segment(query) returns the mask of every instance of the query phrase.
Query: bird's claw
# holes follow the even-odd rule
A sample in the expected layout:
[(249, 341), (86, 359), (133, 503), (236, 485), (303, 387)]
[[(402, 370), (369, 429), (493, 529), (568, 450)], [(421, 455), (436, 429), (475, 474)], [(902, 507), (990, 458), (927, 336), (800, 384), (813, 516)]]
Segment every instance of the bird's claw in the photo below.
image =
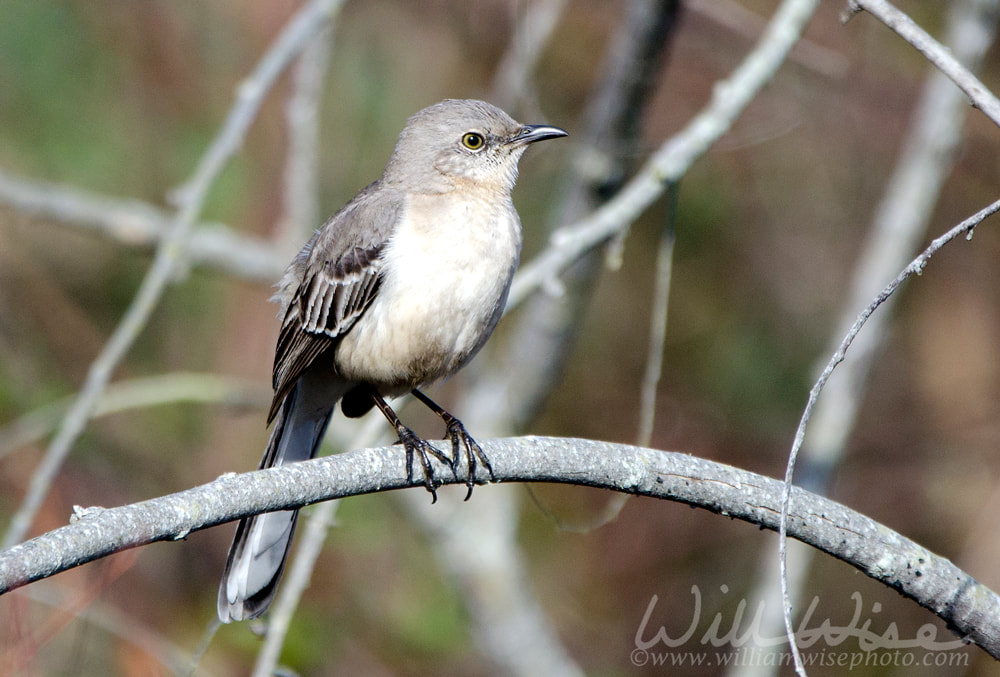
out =
[(488, 472), (491, 481), (496, 482), (496, 477), (490, 461), (481, 447), (468, 433), (464, 426), (457, 418), (449, 417), (446, 423), (446, 438), (452, 442), (453, 457), (449, 457), (421, 438), (408, 428), (402, 425), (398, 431), (400, 444), (405, 447), (407, 476), (412, 481), (414, 457), (419, 456), (424, 478), (424, 486), (432, 495), (432, 503), (436, 502), (437, 498), (436, 488), (440, 485), (436, 479), (430, 459), (430, 455), (446, 464), (452, 471), (454, 477), (458, 479), (458, 469), (463, 454), (468, 462), (468, 474), (466, 479), (467, 493), (464, 500), (470, 500), (475, 484), (477, 457)]
[(436, 503), (437, 497), (436, 489), (439, 485), (434, 475), (433, 467), (430, 461), (429, 454), (451, 467), (454, 474), (455, 468), (455, 461), (418, 436), (411, 429), (403, 427), (399, 431), (399, 442), (404, 446), (406, 457), (407, 478), (413, 480), (413, 462), (415, 454), (419, 456), (423, 472), (425, 488), (432, 494), (432, 503)]
[(453, 452), (453, 472), (457, 475), (457, 469), (463, 448), (467, 459), (469, 469), (466, 481), (467, 493), (464, 500), (470, 500), (475, 483), (475, 473), (477, 465), (477, 456), (489, 473), (491, 481), (497, 481), (491, 463), (479, 444), (470, 436), (462, 423), (457, 418), (451, 417), (446, 422), (447, 429), (446, 438), (451, 440)]

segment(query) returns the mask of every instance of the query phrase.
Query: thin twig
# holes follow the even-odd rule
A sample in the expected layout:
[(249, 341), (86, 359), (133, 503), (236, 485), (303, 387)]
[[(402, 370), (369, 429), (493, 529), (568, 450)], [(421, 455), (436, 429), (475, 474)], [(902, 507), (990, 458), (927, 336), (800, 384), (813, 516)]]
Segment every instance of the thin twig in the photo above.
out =
[[(395, 445), (346, 453), (238, 475), (225, 475), (210, 483), (178, 493), (122, 507), (85, 510), (75, 522), (0, 552), (0, 594), (116, 552), (158, 541), (178, 540), (195, 531), (261, 512), (297, 508), (320, 501), (394, 489), (422, 487), (422, 478), (408, 478), (404, 456)], [(480, 441), (500, 482), (528, 481), (561, 483), (590, 486), (685, 503), (773, 530), (779, 528), (784, 486), (781, 481), (692, 456), (605, 442), (559, 438), (526, 437)], [(1000, 659), (1000, 597), (950, 562), (883, 525), (840, 504), (795, 487), (787, 534), (847, 562), (933, 612), (964, 638)], [(446, 484), (463, 484), (462, 472), (456, 479), (441, 465), (439, 478)]]
[(237, 99), (219, 133), (201, 159), (191, 178), (174, 193), (177, 213), (167, 234), (158, 247), (156, 255), (131, 304), (101, 352), (91, 365), (84, 385), (31, 479), (25, 496), (3, 539), (4, 546), (19, 542), (28, 530), (71, 448), (83, 430), (114, 371), (143, 329), (183, 258), (184, 244), (200, 212), (210, 187), (227, 162), (238, 150), (245, 133), (275, 81), (312, 35), (323, 26), (333, 10), (339, 5), (338, 0), (314, 0), (295, 15), (251, 74), (238, 88)]
[(855, 13), (863, 10), (873, 15), (915, 48), (968, 95), (973, 106), (979, 109), (998, 126), (1000, 126), (1000, 100), (972, 73), (956, 59), (950, 52), (905, 14), (886, 0), (848, 0), (848, 18)]
[[(96, 600), (90, 601), (80, 617), (85, 624), (101, 629), (132, 645), (160, 663), (163, 668), (176, 675), (184, 675), (190, 660), (189, 654), (178, 645), (147, 626), (139, 620), (129, 616), (114, 606)], [(58, 610), (65, 610), (71, 602), (72, 596), (69, 590), (55, 589), (51, 587), (36, 586), (24, 593), (34, 602)], [(206, 671), (202, 677), (210, 676)]]
[[(766, 23), (766, 19), (736, 0), (688, 0), (685, 4), (687, 10), (700, 15), (718, 24), (724, 29), (749, 40), (758, 38)], [(849, 75), (850, 60), (840, 51), (828, 48), (807, 38), (802, 38), (796, 44), (788, 56), (788, 61), (808, 69), (826, 78), (841, 79)]]
[[(520, 492), (515, 485), (476, 490), (474, 510), (467, 509), (460, 488), (438, 490), (442, 500), (433, 505), (417, 492), (400, 492), (399, 497), (408, 513), (428, 536), (433, 554), (446, 580), (453, 585), (471, 617), (470, 635), (481, 654), (495, 666), (491, 673), (519, 677), (542, 675), (557, 677), (584, 677), (585, 673), (566, 644), (538, 596), (518, 538), (520, 519)], [(628, 498), (627, 494), (615, 493), (614, 497)], [(504, 651), (517, 654), (505, 656)]]
[(808, 401), (796, 431), (786, 468), (780, 511), (779, 536), (779, 571), (781, 579), (782, 601), (786, 631), (799, 674), (805, 673), (795, 639), (791, 616), (791, 604), (788, 586), (785, 552), (790, 526), (789, 510), (793, 488), (792, 484), (795, 463), (804, 438), (807, 426), (818, 398), (830, 376), (839, 363), (843, 361), (847, 351), (869, 318), (894, 292), (904, 281), (914, 274), (920, 275), (930, 258), (951, 241), (963, 234), (968, 237), (983, 220), (1000, 210), (1000, 199), (976, 213), (936, 239), (895, 278), (890, 282), (857, 318), (852, 327), (830, 359), (819, 378), (810, 391)]
[(269, 677), (277, 673), (277, 666), (291, 622), (310, 580), (320, 554), (329, 528), (334, 522), (334, 517), (340, 505), (338, 501), (328, 501), (316, 506), (309, 516), (295, 552), (289, 571), (278, 593), (278, 597), (267, 618), (267, 632), (254, 666), (252, 677)]

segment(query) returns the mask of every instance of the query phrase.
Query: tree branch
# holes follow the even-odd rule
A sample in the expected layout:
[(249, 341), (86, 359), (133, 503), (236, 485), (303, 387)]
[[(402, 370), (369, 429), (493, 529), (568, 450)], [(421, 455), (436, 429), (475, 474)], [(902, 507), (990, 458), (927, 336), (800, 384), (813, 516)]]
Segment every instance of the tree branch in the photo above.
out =
[[(356, 451), (239, 475), (225, 475), (210, 483), (170, 495), (112, 509), (79, 509), (70, 524), (0, 552), (0, 594), (119, 551), (158, 541), (182, 539), (191, 532), (264, 511), (296, 508), (320, 501), (387, 490), (422, 486), (422, 479), (407, 479), (404, 455), (392, 446)], [(778, 528), (783, 485), (780, 481), (696, 457), (620, 444), (562, 438), (524, 437), (483, 442), (500, 482), (525, 481), (574, 484), (681, 502), (773, 530)], [(789, 535), (844, 561), (930, 610), (966, 639), (1000, 659), (1000, 597), (947, 560), (877, 522), (838, 503), (797, 488), (792, 493), (788, 524)], [(463, 477), (452, 478), (438, 465), (440, 477), (447, 484), (464, 482)]]
[(324, 88), (333, 42), (333, 22), (331, 22), (311, 40), (299, 59), (294, 72), (293, 88), (285, 105), (286, 131), (288, 137), (284, 173), (283, 210), (274, 239), (281, 260), (290, 260), (311, 236), (313, 231), (321, 221), (319, 198), (320, 116)]

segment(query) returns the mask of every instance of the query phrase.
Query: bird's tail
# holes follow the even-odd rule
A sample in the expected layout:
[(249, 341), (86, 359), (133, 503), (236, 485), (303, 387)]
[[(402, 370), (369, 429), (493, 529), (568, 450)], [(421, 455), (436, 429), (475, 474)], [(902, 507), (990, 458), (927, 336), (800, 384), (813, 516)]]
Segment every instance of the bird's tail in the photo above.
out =
[[(264, 613), (270, 605), (283, 570), (298, 516), (298, 510), (287, 510), (257, 515), (240, 520), (229, 554), (218, 594), (218, 615), (224, 623), (255, 618)], [(276, 417), (266, 450), (258, 468), (263, 469), (312, 458), (319, 447), (339, 395), (327, 392), (321, 397), (307, 391), (307, 385), (304, 378), (286, 396)]]

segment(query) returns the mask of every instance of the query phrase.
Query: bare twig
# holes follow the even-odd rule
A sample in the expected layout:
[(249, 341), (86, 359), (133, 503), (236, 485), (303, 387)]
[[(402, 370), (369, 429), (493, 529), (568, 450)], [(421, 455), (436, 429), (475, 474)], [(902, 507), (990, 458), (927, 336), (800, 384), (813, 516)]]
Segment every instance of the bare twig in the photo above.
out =
[[(870, 232), (855, 269), (850, 291), (835, 327), (831, 347), (838, 345), (844, 330), (852, 325), (857, 308), (862, 307), (887, 279), (903, 267), (919, 245), (953, 164), (963, 137), (962, 130), (966, 115), (962, 94), (938, 70), (931, 70), (923, 89), (895, 169), (889, 180), (884, 197), (876, 208)], [(846, 437), (852, 429), (868, 369), (877, 356), (886, 331), (891, 298), (883, 311), (869, 321), (867, 331), (854, 343), (852, 360), (841, 367), (836, 378), (829, 384), (822, 402), (817, 407), (805, 449), (817, 464), (829, 469), (837, 464), (844, 448)], [(1000, 5), (999, 0), (961, 0), (950, 4), (946, 43), (950, 52), (972, 71), (978, 70), (995, 37)]]
[[(421, 479), (408, 479), (403, 454), (392, 446), (346, 453), (244, 474), (223, 476), (211, 483), (171, 495), (117, 508), (87, 510), (76, 522), (0, 552), (0, 594), (121, 550), (159, 541), (178, 540), (192, 532), (260, 512), (294, 508), (329, 499), (407, 487), (422, 487)], [(500, 482), (524, 481), (555, 482), (590, 486), (686, 503), (772, 530), (779, 528), (784, 486), (780, 481), (696, 457), (612, 443), (556, 438), (526, 437), (482, 442)], [(849, 563), (933, 612), (961, 635), (996, 657), (1000, 657), (1000, 597), (951, 563), (884, 526), (833, 501), (796, 488), (791, 493), (788, 534)], [(463, 483), (464, 477), (453, 478), (442, 467), (441, 478), (447, 483)]]
[[(138, 648), (160, 663), (163, 668), (176, 675), (185, 675), (190, 662), (190, 654), (173, 642), (150, 628), (137, 619), (129, 616), (113, 606), (92, 600), (80, 617), (86, 624), (99, 628)], [(36, 586), (25, 593), (32, 601), (57, 610), (65, 610), (71, 602), (71, 593), (67, 590), (60, 590)], [(203, 677), (208, 677), (209, 673), (205, 672)]]
[(331, 13), (340, 3), (336, 0), (314, 0), (296, 14), (248, 78), (239, 87), (237, 99), (219, 133), (199, 162), (192, 177), (174, 193), (177, 211), (166, 237), (161, 241), (153, 262), (123, 318), (90, 368), (84, 385), (31, 479), (26, 494), (3, 539), (5, 545), (19, 542), (28, 530), (64, 460), (89, 419), (100, 396), (118, 365), (143, 329), (183, 258), (184, 244), (202, 208), (208, 190), (229, 159), (239, 148), (242, 139), (266, 95), (279, 76), (312, 35), (324, 25)]
[(971, 103), (1000, 127), (1000, 100), (972, 73), (956, 59), (950, 52), (906, 15), (886, 0), (848, 0), (848, 18), (853, 14), (863, 10), (873, 15), (915, 48), (969, 96)]
[[(555, 677), (583, 677), (585, 671), (577, 664), (539, 599), (517, 537), (520, 512), (516, 486), (490, 487), (496, 491), (477, 491), (474, 510), (468, 510), (459, 491), (440, 494), (443, 499), (433, 506), (416, 492), (400, 492), (407, 510), (427, 532), (433, 544), (432, 551), (447, 579), (455, 586), (471, 616), (471, 635), (479, 649), (498, 669), (492, 672), (511, 676), (551, 675)], [(515, 656), (502, 656), (504, 651), (516, 651)]]
[[(306, 516), (305, 527), (296, 547), (289, 571), (282, 582), (268, 616), (267, 632), (255, 663), (253, 677), (265, 677), (274, 674), (292, 621), (307, 587), (320, 555), (330, 526), (334, 523), (340, 505), (339, 501), (326, 501)], [(338, 436), (328, 432), (327, 443), (331, 442), (330, 437), (341, 437), (339, 443), (333, 442), (336, 449), (352, 449), (379, 441), (379, 430), (385, 430), (385, 422), (379, 417), (368, 417), (359, 425), (355, 434)]]
[(895, 278), (878, 295), (861, 313), (827, 364), (818, 380), (810, 391), (808, 400), (796, 432), (786, 468), (780, 513), (779, 534), (779, 564), (786, 631), (798, 673), (805, 674), (795, 640), (791, 616), (791, 605), (787, 577), (787, 566), (784, 554), (792, 518), (789, 514), (795, 463), (803, 442), (807, 426), (819, 396), (837, 365), (844, 360), (847, 351), (869, 318), (894, 292), (904, 281), (914, 274), (920, 275), (930, 258), (948, 243), (963, 234), (968, 237), (983, 220), (1000, 210), (1000, 199), (978, 212), (936, 239)]

